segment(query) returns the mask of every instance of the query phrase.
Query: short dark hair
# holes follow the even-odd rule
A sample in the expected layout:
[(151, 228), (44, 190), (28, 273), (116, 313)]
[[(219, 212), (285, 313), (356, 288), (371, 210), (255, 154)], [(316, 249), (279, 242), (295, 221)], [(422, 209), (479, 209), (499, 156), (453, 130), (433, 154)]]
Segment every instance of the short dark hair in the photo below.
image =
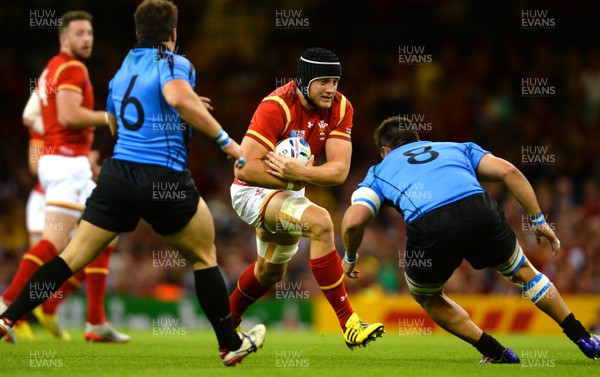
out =
[(381, 152), (383, 147), (388, 147), (392, 150), (402, 145), (420, 140), (416, 128), (412, 125), (410, 120), (406, 118), (398, 116), (394, 116), (386, 119), (379, 125), (374, 134), (374, 141), (379, 152)]
[(166, 41), (173, 29), (177, 27), (178, 13), (178, 7), (170, 1), (166, 0), (144, 0), (137, 8), (134, 14), (137, 38), (147, 40), (159, 42)]
[(61, 22), (58, 31), (60, 35), (68, 28), (69, 24), (73, 21), (82, 20), (86, 20), (92, 23), (93, 17), (89, 12), (81, 10), (77, 10), (73, 11), (69, 11), (65, 13), (61, 16)]

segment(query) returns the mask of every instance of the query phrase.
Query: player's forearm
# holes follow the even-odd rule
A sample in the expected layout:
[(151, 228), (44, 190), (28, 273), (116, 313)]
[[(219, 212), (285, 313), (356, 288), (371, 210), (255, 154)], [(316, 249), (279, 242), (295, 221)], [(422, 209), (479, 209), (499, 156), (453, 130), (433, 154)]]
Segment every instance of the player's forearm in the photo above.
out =
[(349, 169), (347, 165), (340, 161), (331, 161), (318, 166), (307, 166), (303, 174), (304, 182), (320, 186), (335, 186), (343, 184), (347, 178)]
[(221, 130), (223, 129), (217, 120), (210, 114), (201, 100), (195, 93), (192, 92), (188, 95), (184, 95), (179, 98), (172, 105), (181, 117), (184, 120), (194, 128), (206, 136), (211, 139), (215, 139)]
[[(245, 166), (241, 169), (235, 169), (235, 174), (236, 178), (250, 185), (260, 187), (272, 189), (288, 189), (289, 183), (266, 172), (267, 167), (263, 160), (259, 159), (248, 159)], [(295, 188), (299, 189), (298, 183)]]
[(364, 228), (353, 229), (351, 228), (347, 228), (342, 230), (343, 236), (343, 240), (346, 252), (351, 258), (356, 255), (362, 241), (364, 233)]
[(355, 215), (355, 211), (356, 207), (351, 206), (346, 212), (342, 221), (342, 237), (346, 253), (351, 257), (355, 256), (363, 240), (365, 224), (369, 220)]
[(82, 128), (106, 126), (108, 125), (108, 115), (106, 111), (95, 111), (82, 107), (74, 107), (68, 110), (58, 111), (58, 122), (68, 128), (80, 129)]
[(529, 215), (533, 215), (538, 214), (541, 210), (534, 191), (531, 185), (524, 175), (519, 170), (515, 168), (506, 173), (503, 180), (508, 189), (515, 198)]

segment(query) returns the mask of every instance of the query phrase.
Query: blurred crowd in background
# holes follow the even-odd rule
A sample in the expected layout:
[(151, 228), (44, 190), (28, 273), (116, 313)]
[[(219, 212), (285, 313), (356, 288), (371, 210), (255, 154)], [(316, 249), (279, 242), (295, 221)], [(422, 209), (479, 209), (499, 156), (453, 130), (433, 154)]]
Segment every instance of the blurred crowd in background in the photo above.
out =
[[(501, 184), (484, 185), (500, 203), (523, 248), (536, 267), (550, 277), (563, 293), (600, 293), (600, 56), (595, 4), (577, 5), (562, 1), (538, 2), (418, 1), (185, 1), (179, 1), (178, 53), (190, 58), (197, 71), (196, 92), (213, 99), (214, 116), (240, 142), (256, 107), (263, 97), (295, 77), (297, 59), (304, 49), (315, 46), (329, 48), (339, 56), (344, 72), (338, 88), (354, 105), (353, 156), (351, 172), (344, 186), (329, 188), (308, 187), (307, 196), (330, 211), (336, 224), (339, 252), (344, 251), (338, 229), (351, 194), (368, 169), (380, 159), (372, 142), (372, 132), (385, 117), (401, 114), (417, 122), (422, 140), (475, 142), (496, 155), (508, 159), (529, 178), (536, 191), (543, 212), (563, 243), (559, 257), (553, 258), (547, 241), (538, 245), (520, 206)], [(59, 51), (56, 28), (31, 28), (32, 9), (56, 9), (56, 18), (66, 10), (84, 8), (94, 15), (95, 43), (92, 57), (87, 63), (96, 94), (96, 109), (105, 107), (108, 82), (135, 41), (132, 15), (137, 1), (95, 3), (81, 0), (52, 5), (38, 1), (3, 5), (2, 33), (9, 36), (0, 53), (0, 290), (4, 290), (16, 269), (21, 254), (28, 249), (24, 208), (34, 180), (28, 170), (27, 132), (19, 117), (37, 77), (49, 58)], [(189, 168), (215, 219), (220, 264), (231, 285), (256, 257), (255, 230), (241, 221), (231, 208), (229, 190), (233, 176), (232, 165), (213, 142), (196, 133), (190, 145)], [(183, 295), (193, 282), (189, 267), (163, 261), (172, 254), (168, 245), (143, 222), (134, 233), (123, 234), (111, 262), (109, 292), (162, 297)], [(358, 265), (362, 278), (348, 283), (350, 291), (408, 293), (403, 277), (404, 224), (400, 215), (386, 208), (366, 231)], [(446, 292), (520, 294), (494, 271), (474, 271), (465, 261), (448, 283)], [(304, 290), (318, 290), (308, 266), (308, 244), (302, 241), (300, 251), (290, 264), (286, 280), (301, 282)], [(95, 145), (105, 159), (111, 154), (114, 141), (106, 128), (97, 131)], [(282, 26), (289, 17), (299, 20), (294, 27)], [(523, 13), (534, 8), (543, 12)]]

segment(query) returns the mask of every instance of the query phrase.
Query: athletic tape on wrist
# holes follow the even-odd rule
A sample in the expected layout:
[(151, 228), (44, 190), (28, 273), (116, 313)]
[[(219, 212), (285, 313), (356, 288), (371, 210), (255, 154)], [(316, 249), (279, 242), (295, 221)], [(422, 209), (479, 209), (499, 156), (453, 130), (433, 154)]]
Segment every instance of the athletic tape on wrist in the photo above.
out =
[(223, 130), (221, 130), (217, 135), (214, 140), (218, 143), (221, 148), (223, 148), (230, 144), (232, 140), (227, 133)]
[(347, 253), (346, 251), (345, 253), (345, 259), (347, 263), (355, 263), (358, 257), (358, 254), (356, 254), (353, 258), (349, 258), (348, 254)]
[(544, 215), (540, 212), (534, 216), (531, 216), (530, 219), (533, 225), (535, 226), (539, 226), (547, 223), (546, 222)]

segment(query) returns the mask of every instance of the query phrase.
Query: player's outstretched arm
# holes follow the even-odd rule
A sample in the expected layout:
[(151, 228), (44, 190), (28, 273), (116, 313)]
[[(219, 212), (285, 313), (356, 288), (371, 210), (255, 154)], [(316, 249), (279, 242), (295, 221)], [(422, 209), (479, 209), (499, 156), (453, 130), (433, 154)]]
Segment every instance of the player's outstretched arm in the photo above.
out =
[(501, 158), (496, 157), (490, 154), (486, 154), (480, 161), (477, 170), (478, 177), (482, 181), (502, 181), (511, 193), (529, 215), (534, 225), (534, 232), (539, 244), (542, 236), (550, 241), (554, 255), (556, 255), (560, 247), (560, 242), (552, 229), (546, 224), (534, 191), (531, 185), (522, 172), (509, 162)]
[(243, 155), (240, 145), (229, 137), (215, 118), (210, 114), (207, 101), (198, 96), (187, 81), (182, 79), (175, 79), (166, 83), (163, 87), (162, 92), (166, 102), (176, 110), (182, 119), (209, 138), (215, 140), (221, 146), (222, 150), (232, 158), (236, 160), (236, 165), (243, 166), (241, 162)]
[(529, 182), (519, 169), (509, 162), (501, 158), (496, 157), (490, 154), (486, 154), (481, 160), (477, 168), (477, 175), (481, 181), (504, 182), (510, 192), (521, 205), (528, 214), (534, 215), (540, 212), (540, 207), (532, 187)]
[(346, 252), (345, 258), (343, 259), (342, 264), (343, 269), (346, 275), (351, 278), (359, 278), (359, 272), (354, 269), (356, 262), (358, 249), (362, 241), (366, 224), (372, 219), (373, 215), (371, 211), (365, 206), (357, 204), (353, 204), (345, 212), (342, 222), (342, 237)]

